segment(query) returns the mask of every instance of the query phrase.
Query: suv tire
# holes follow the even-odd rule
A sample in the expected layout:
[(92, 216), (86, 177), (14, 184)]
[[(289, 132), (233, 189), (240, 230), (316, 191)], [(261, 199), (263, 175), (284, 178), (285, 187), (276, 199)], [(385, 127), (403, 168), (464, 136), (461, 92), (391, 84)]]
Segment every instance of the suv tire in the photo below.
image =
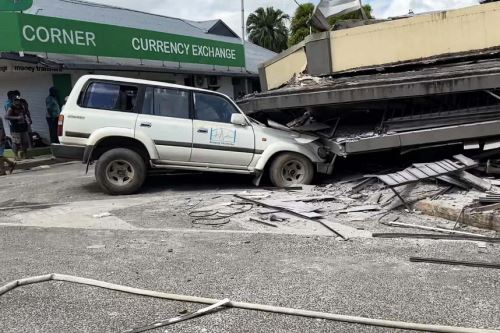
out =
[(279, 187), (290, 187), (300, 185), (307, 185), (311, 183), (314, 177), (314, 167), (311, 161), (305, 156), (295, 153), (282, 153), (275, 158), (270, 167), (269, 176), (270, 174), (270, 179), (274, 186)]
[(136, 193), (142, 186), (146, 178), (147, 171), (145, 162), (139, 154), (132, 150), (121, 148), (117, 148), (106, 151), (97, 161), (95, 169), (95, 178), (100, 187), (107, 193), (113, 195), (127, 195)]

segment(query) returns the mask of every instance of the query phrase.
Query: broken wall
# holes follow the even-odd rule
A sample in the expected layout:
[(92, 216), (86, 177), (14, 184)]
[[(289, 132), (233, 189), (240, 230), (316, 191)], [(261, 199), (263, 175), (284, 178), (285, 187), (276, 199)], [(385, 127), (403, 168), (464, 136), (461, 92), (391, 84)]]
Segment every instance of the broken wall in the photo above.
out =
[(273, 59), (263, 64), (260, 71), (263, 90), (274, 90), (285, 84), (296, 74), (304, 72), (305, 68), (312, 75), (327, 75), (363, 69), (372, 69), (387, 66), (392, 66), (455, 55), (476, 54), (489, 50), (500, 48), (500, 1), (487, 4), (469, 7), (457, 10), (438, 12), (413, 17), (313, 35), (308, 37), (304, 42), (284, 52)]

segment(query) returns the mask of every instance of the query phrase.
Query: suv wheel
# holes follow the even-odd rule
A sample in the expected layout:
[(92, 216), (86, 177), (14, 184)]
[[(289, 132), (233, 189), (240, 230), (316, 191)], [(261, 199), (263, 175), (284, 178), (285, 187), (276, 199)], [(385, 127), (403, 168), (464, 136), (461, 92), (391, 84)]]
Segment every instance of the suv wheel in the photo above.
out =
[(270, 172), (269, 171), (271, 182), (278, 187), (290, 187), (300, 185), (307, 185), (312, 182), (314, 175), (314, 168), (312, 162), (305, 156), (295, 153), (283, 153), (274, 159), (271, 165)]
[(145, 180), (147, 171), (145, 163), (141, 156), (132, 150), (121, 148), (113, 149), (106, 152), (98, 159), (95, 170), (95, 175), (97, 182), (106, 193), (114, 195), (126, 195), (136, 193), (141, 187)]

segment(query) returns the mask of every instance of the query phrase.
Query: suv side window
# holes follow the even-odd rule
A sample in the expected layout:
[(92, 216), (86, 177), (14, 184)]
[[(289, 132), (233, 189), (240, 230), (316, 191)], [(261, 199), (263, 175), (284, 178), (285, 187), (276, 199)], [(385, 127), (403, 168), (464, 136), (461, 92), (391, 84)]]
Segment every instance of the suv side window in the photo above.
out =
[(230, 123), (232, 114), (241, 113), (227, 100), (219, 96), (210, 94), (199, 93), (195, 93), (195, 118), (199, 120), (215, 122)]
[(80, 104), (81, 107), (114, 111), (133, 112), (137, 102), (138, 88), (133, 86), (124, 85), (116, 83), (92, 82), (87, 88)]
[(188, 91), (166, 88), (159, 88), (147, 87), (145, 91), (143, 107), (143, 114), (147, 114), (152, 115), (175, 118), (190, 119), (190, 100)]

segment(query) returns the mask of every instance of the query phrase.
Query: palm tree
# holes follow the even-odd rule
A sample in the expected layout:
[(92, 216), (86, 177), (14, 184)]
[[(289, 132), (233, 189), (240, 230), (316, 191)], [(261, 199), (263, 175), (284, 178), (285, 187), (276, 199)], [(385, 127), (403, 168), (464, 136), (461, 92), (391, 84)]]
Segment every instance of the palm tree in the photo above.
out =
[(289, 31), (286, 25), (286, 20), (289, 20), (289, 16), (279, 9), (275, 9), (271, 7), (264, 8), (260, 7), (253, 13), (249, 15), (246, 26), (249, 40), (255, 44), (276, 52), (281, 52), (287, 48), (287, 44)]

